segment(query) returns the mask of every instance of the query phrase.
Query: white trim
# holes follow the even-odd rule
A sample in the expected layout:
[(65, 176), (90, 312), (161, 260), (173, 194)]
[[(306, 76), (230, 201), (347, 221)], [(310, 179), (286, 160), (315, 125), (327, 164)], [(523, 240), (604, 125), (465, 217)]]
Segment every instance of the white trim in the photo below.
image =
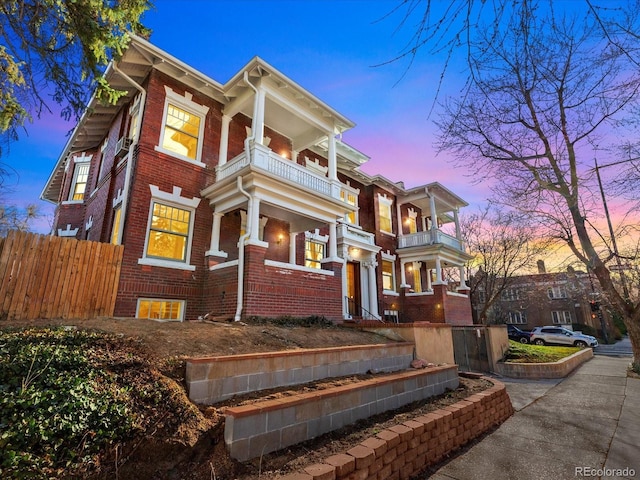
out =
[[(155, 147), (156, 151), (169, 155), (202, 167), (207, 165), (201, 162), (204, 133), (206, 120), (206, 116), (209, 110), (208, 106), (198, 104), (192, 100), (193, 96), (189, 91), (185, 92), (184, 96), (178, 94), (169, 87), (165, 85), (165, 99), (160, 134), (158, 143)], [(167, 149), (162, 146), (164, 142), (164, 136), (167, 119), (168, 107), (170, 103), (195, 115), (200, 118), (196, 155), (194, 159), (188, 157)]]
[(387, 290), (383, 290), (383, 295), (395, 296), (399, 296), (400, 294), (398, 292), (394, 291)]
[(315, 231), (313, 232), (307, 231), (303, 232), (305, 233), (305, 240), (312, 240), (317, 242), (326, 244), (327, 243), (329, 239), (329, 235), (320, 235), (319, 233), (319, 229), (315, 229)]
[(468, 298), (468, 295), (459, 293), (458, 292), (454, 292), (447, 290), (446, 293), (449, 296), (451, 296), (463, 298)]
[(72, 229), (70, 224), (67, 224), (65, 230), (61, 229), (57, 229), (58, 236), (61, 237), (75, 237), (79, 231), (79, 227)]
[(427, 291), (419, 292), (408, 293), (404, 294), (408, 297), (410, 296), (413, 297), (426, 296), (430, 296), (434, 295), (434, 291), (432, 290), (425, 290)]
[(93, 215), (90, 215), (88, 220), (85, 224), (85, 231), (86, 231), (90, 230), (93, 225)]
[(380, 251), (380, 253), (382, 260), (385, 260), (395, 262), (397, 255), (393, 254), (392, 255), (388, 249), (386, 252), (382, 251)]
[(238, 265), (238, 259), (230, 261), (221, 263), (209, 267), (209, 270), (212, 271), (219, 270), (230, 267), (237, 267)]
[[(378, 205), (384, 205), (388, 207), (391, 230), (387, 231), (380, 228), (381, 233), (395, 236), (393, 229), (393, 214), (392, 210), (393, 200), (392, 198), (388, 198), (386, 194), (382, 194), (378, 193)], [(380, 208), (378, 208), (377, 214), (380, 220), (382, 217), (380, 213)]]
[[(179, 261), (174, 261), (143, 257), (138, 259), (138, 264), (141, 265), (153, 266), (167, 268), (182, 270), (191, 271), (195, 271), (197, 268), (193, 265), (183, 263)], [(146, 241), (145, 246), (146, 248)]]
[(181, 187), (173, 186), (173, 191), (170, 193), (161, 191), (158, 186), (153, 185), (149, 185), (152, 197), (161, 200), (177, 204), (186, 207), (193, 208), (193, 209), (197, 208), (202, 199), (199, 197), (188, 198), (181, 195), (182, 189)]
[(307, 273), (318, 274), (329, 276), (335, 276), (334, 272), (330, 270), (326, 270), (307, 267), (295, 264), (281, 262), (265, 259), (264, 261), (264, 265), (279, 268), (283, 268), (289, 270), (293, 270), (305, 272)]
[(113, 199), (112, 202), (112, 208), (117, 208), (115, 207), (123, 202), (124, 194), (122, 189), (118, 189), (117, 194)]
[[(186, 308), (186, 301), (181, 299), (158, 298), (141, 297), (137, 299), (136, 305), (136, 309), (135, 318), (145, 319), (162, 322), (183, 322)], [(140, 301), (161, 302), (175, 302), (181, 304), (180, 313), (180, 318), (174, 319), (158, 319), (146, 317), (139, 317)]]

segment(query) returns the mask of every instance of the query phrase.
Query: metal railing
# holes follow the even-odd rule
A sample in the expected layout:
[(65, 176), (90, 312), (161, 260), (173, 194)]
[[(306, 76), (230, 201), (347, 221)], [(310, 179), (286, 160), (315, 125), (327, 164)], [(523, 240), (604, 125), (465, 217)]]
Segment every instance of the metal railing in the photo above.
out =
[[(349, 315), (353, 315), (357, 317), (360, 317), (364, 320), (372, 320), (382, 322), (384, 323), (384, 320), (379, 316), (374, 314), (366, 309), (352, 298), (345, 297), (348, 307), (348, 311)], [(350, 314), (351, 311), (359, 312), (359, 314)]]

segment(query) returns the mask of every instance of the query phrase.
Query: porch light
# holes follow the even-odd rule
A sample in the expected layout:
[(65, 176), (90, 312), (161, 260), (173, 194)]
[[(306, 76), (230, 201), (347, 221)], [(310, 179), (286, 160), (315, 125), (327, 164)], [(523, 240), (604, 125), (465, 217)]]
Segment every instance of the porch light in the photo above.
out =
[(284, 236), (281, 232), (280, 234), (278, 234), (277, 239), (277, 243), (279, 246), (282, 242), (284, 238)]

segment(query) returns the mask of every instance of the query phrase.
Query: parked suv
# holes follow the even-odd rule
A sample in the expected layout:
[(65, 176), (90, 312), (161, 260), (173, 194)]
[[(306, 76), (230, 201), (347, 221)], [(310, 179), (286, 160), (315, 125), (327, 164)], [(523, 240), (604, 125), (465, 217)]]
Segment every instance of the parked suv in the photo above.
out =
[(572, 331), (562, 327), (550, 326), (543, 327), (535, 327), (531, 332), (531, 343), (538, 345), (554, 344), (557, 345), (566, 345), (580, 347), (594, 347), (598, 346), (598, 342), (595, 337)]
[(508, 338), (515, 341), (525, 344), (530, 343), (531, 333), (526, 331), (524, 331), (513, 325), (507, 323)]

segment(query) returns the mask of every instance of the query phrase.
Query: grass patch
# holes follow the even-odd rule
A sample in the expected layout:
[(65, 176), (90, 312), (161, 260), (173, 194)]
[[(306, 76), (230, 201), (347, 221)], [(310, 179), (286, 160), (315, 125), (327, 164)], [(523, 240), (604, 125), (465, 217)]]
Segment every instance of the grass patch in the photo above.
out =
[(509, 343), (509, 348), (505, 354), (504, 362), (535, 363), (542, 363), (555, 362), (580, 351), (579, 347), (542, 346), (527, 344), (523, 344), (510, 340)]

